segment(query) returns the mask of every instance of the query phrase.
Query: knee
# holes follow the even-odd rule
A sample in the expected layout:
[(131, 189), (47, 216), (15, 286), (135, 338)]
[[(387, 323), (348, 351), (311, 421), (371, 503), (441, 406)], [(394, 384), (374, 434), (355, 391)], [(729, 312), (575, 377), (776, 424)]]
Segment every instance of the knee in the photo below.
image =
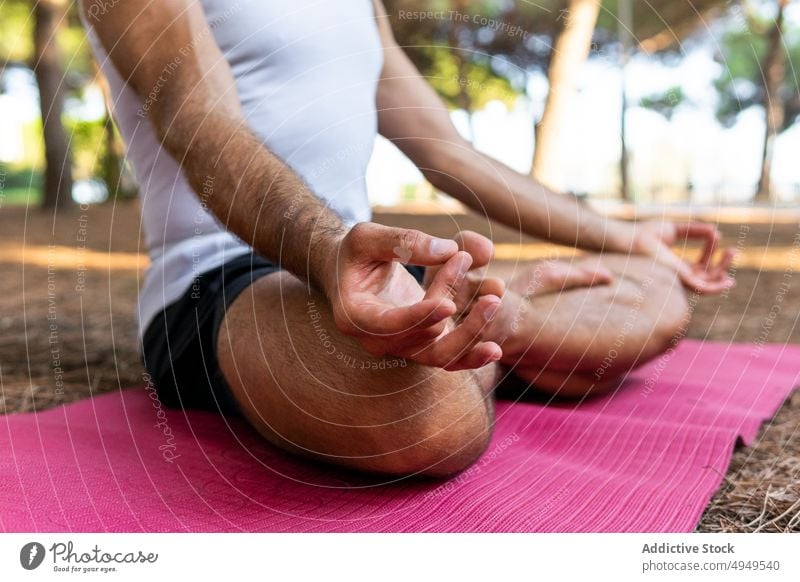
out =
[(643, 364), (662, 354), (670, 348), (675, 346), (685, 335), (691, 318), (691, 311), (685, 290), (675, 274), (665, 276), (664, 281), (662, 295), (658, 296), (649, 314), (650, 320), (649, 331), (642, 340), (643, 346), (642, 355), (638, 360), (637, 364)]
[(637, 367), (662, 354), (685, 334), (690, 315), (688, 302), (682, 286), (676, 275), (660, 267), (649, 281), (649, 286), (644, 285), (621, 305), (614, 325), (610, 327), (605, 345), (599, 344), (591, 351), (590, 363), (597, 366), (604, 371), (606, 380), (617, 379)]
[(419, 432), (418, 442), (405, 448), (380, 457), (370, 464), (369, 470), (393, 475), (424, 476), (443, 478), (454, 475), (466, 469), (476, 462), (487, 448), (491, 433), (488, 421), (485, 417), (478, 422), (446, 430), (435, 429), (429, 432)]
[[(251, 423), (269, 440), (280, 447), (312, 458), (358, 470), (396, 475), (415, 475), (444, 476), (464, 470), (481, 455), (489, 441), (492, 416), (491, 400), (484, 398), (480, 376), (473, 371), (451, 372), (411, 364), (381, 367), (385, 360), (368, 355), (355, 339), (335, 333), (335, 324), (322, 296), (313, 295), (310, 301), (319, 301), (319, 327), (334, 339), (337, 357), (332, 358), (320, 348), (320, 338), (315, 335), (289, 335), (294, 330), (308, 330), (307, 289), (289, 275), (280, 275), (259, 284), (273, 286), (271, 294), (282, 293), (281, 313), (265, 316), (263, 326), (271, 326), (280, 319), (283, 335), (294, 347), (280, 363), (285, 371), (292, 370), (282, 383), (267, 382), (264, 389), (253, 388), (259, 395), (259, 411), (246, 406)], [(247, 369), (250, 376), (242, 379), (242, 371), (227, 362), (231, 377), (237, 378), (236, 385), (258, 387), (265, 383), (264, 376), (274, 381), (273, 369), (265, 362)], [(290, 383), (308, 382), (323, 385), (323, 390), (293, 390)], [(356, 374), (346, 361), (367, 364)], [(241, 305), (251, 305), (246, 299)]]
[(414, 407), (393, 413), (395, 417), (403, 417), (373, 433), (377, 454), (366, 460), (361, 468), (371, 471), (396, 475), (422, 475), (436, 477), (444, 477), (455, 474), (471, 466), (485, 450), (489, 443), (493, 418), (491, 396), (485, 396), (470, 372), (443, 374), (428, 386), (428, 392), (440, 400), (422, 403), (418, 401)]
[(655, 336), (658, 343), (659, 353), (661, 353), (685, 335), (691, 319), (691, 312), (686, 295), (682, 287), (679, 287), (671, 293), (665, 302), (665, 307), (659, 315), (654, 327), (656, 331)]

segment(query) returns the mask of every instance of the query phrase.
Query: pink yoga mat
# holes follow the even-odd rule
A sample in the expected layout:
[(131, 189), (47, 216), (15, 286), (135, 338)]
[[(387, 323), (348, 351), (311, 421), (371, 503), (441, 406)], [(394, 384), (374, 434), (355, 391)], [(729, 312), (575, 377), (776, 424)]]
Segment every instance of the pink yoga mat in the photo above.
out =
[(295, 459), (265, 444), (240, 421), (211, 414), (158, 409), (145, 388), (126, 390), (40, 413), (0, 417), (0, 530), (18, 532), (175, 531), (362, 532), (556, 532), (633, 531), (676, 532), (692, 530), (726, 471), (737, 438), (751, 444), (762, 421), (771, 417), (799, 380), (800, 347), (735, 345), (685, 341), (673, 352), (637, 371), (615, 395), (576, 404), (500, 403), (494, 442), (474, 467), (446, 483), (405, 479), (392, 483)]

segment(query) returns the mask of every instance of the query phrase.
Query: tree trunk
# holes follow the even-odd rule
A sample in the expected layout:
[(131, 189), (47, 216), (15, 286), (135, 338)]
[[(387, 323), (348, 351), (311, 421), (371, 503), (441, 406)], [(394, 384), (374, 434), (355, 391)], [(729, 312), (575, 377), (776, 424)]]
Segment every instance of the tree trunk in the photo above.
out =
[(600, 0), (566, 0), (566, 7), (561, 16), (562, 26), (555, 40), (548, 73), (549, 89), (544, 111), (535, 131), (535, 150), (533, 164), (531, 173), (542, 183), (553, 188), (559, 188), (561, 180), (557, 168), (564, 122), (568, 114), (568, 102), (575, 89), (581, 66), (588, 57), (600, 7)]
[[(464, 27), (461, 20), (456, 19), (450, 27), (449, 42), (452, 53), (456, 63), (458, 79), (458, 94), (456, 98), (456, 102), (459, 108), (465, 111), (468, 117), (470, 137), (471, 142), (475, 140), (475, 133), (473, 113), (473, 105), (470, 93), (468, 87), (468, 64), (466, 58), (466, 53), (461, 50), (459, 39)], [(453, 7), (458, 14), (466, 15), (469, 8), (469, 0), (455, 0)]]
[(623, 72), (620, 119), (620, 160), (619, 164), (620, 178), (620, 190), (619, 195), (623, 201), (632, 201), (631, 190), (630, 192), (629, 168), (630, 156), (627, 141), (627, 126), (626, 119), (628, 106), (627, 101), (627, 96), (625, 88), (625, 77)]
[(57, 32), (65, 10), (63, 1), (55, 0), (38, 0), (34, 7), (35, 26), (34, 34), (35, 61), (33, 66), (39, 91), (43, 131), (45, 162), (44, 189), (42, 203), (43, 208), (65, 207), (71, 205), (72, 175), (71, 157), (67, 135), (61, 119), (64, 102), (64, 93), (63, 89), (64, 73), (56, 40)]
[(623, 201), (633, 202), (630, 186), (629, 173), (630, 156), (627, 142), (627, 126), (626, 119), (628, 107), (627, 88), (627, 67), (633, 43), (633, 5), (632, 0), (618, 0), (618, 34), (620, 41), (621, 108), (620, 113), (620, 196)]
[(768, 47), (762, 65), (764, 86), (765, 134), (760, 176), (755, 199), (758, 202), (774, 201), (775, 194), (771, 179), (771, 168), (776, 138), (783, 125), (785, 115), (784, 104), (780, 93), (785, 77), (785, 52), (783, 46), (783, 32), (784, 10), (789, 0), (778, 0), (778, 11), (775, 22), (768, 39)]

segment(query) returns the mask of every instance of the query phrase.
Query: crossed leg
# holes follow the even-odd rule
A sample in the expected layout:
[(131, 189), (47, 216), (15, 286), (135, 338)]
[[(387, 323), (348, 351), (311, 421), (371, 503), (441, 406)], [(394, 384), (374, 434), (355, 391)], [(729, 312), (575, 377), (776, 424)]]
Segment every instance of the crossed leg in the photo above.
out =
[(487, 446), (493, 419), (492, 389), (498, 380), (498, 364), (475, 370), (452, 372), (421, 366), (402, 359), (372, 357), (357, 341), (337, 331), (327, 299), (284, 271), (260, 278), (233, 301), (221, 325), (217, 349), (220, 366), (245, 417), (268, 441), (284, 449), (319, 460), (373, 472), (440, 476), (455, 473), (470, 465)]
[[(493, 324), (506, 328), (508, 334), (502, 345), (504, 353), (503, 363), (518, 377), (541, 391), (564, 397), (578, 397), (603, 392), (616, 387), (629, 371), (663, 353), (678, 336), (683, 333), (688, 322), (688, 305), (685, 292), (675, 273), (648, 258), (622, 255), (590, 255), (573, 260), (571, 264), (545, 262), (524, 267), (509, 280), (502, 313)], [(599, 266), (614, 277), (609, 284), (592, 285), (591, 273), (597, 272)], [(570, 285), (575, 281), (585, 284), (562, 290), (563, 283)], [(527, 298), (524, 290), (536, 290)]]
[[(567, 396), (579, 396), (614, 386), (627, 370), (664, 350), (684, 319), (687, 304), (679, 284), (671, 273), (647, 260), (623, 257), (587, 257), (574, 264), (590, 267), (599, 260), (615, 275), (612, 284), (562, 289), (558, 274), (563, 265), (530, 265), (510, 279), (503, 309), (492, 325), (498, 326), (505, 355), (501, 364), (470, 371), (449, 372), (391, 358), (377, 358), (368, 354), (358, 342), (338, 332), (325, 297), (284, 271), (259, 279), (233, 302), (222, 323), (217, 349), (220, 366), (245, 417), (269, 441), (282, 448), (312, 458), (361, 470), (391, 474), (451, 475), (469, 466), (484, 450), (489, 440), (494, 415), (492, 391), (503, 373), (503, 365), (542, 390)], [(535, 272), (553, 275), (528, 298), (524, 291)]]

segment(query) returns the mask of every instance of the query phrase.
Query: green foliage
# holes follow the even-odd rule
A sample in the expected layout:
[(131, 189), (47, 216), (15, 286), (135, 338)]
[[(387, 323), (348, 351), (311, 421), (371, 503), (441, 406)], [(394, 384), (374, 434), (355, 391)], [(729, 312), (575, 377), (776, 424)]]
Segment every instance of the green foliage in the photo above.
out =
[[(56, 40), (58, 44), (65, 73), (64, 84), (67, 97), (80, 97), (86, 87), (94, 79), (95, 68), (84, 31), (77, 16), (75, 3), (71, 3)], [(0, 75), (3, 62), (25, 63), (29, 66), (34, 66), (34, 15), (32, 2), (21, 0), (0, 0)], [(15, 170), (9, 170), (4, 190), (4, 203), (25, 202), (40, 197), (42, 184), (41, 175), (43, 164), (41, 119), (38, 119), (23, 126), (24, 158)], [(104, 120), (86, 121), (74, 119), (67, 111), (63, 116), (64, 125), (69, 136), (73, 161), (73, 173), (77, 180), (92, 178), (102, 173), (106, 144), (104, 134)]]
[(39, 206), (41, 199), (41, 186), (37, 186), (36, 188), (8, 188), (3, 191), (2, 205), (7, 206), (24, 206), (22, 205)]
[(662, 94), (651, 95), (640, 100), (639, 106), (655, 111), (659, 113), (668, 119), (671, 119), (677, 108), (686, 102), (686, 96), (681, 86), (673, 86)]
[(397, 40), (421, 72), (450, 107), (472, 111), (482, 108), (488, 101), (497, 99), (509, 105), (525, 90), (526, 76), (533, 69), (543, 69), (549, 56), (549, 39), (557, 28), (556, 21), (560, 0), (545, 0), (537, 3), (484, 0), (468, 2), (453, 0), (386, 0), (387, 13)]
[(34, 168), (40, 171), (43, 170), (44, 164), (43, 141), (42, 125), (41, 118), (37, 118), (29, 122), (24, 124), (22, 129), (23, 159), (19, 162), (22, 166)]
[(465, 107), (470, 110), (482, 109), (489, 101), (498, 100), (510, 107), (521, 92), (520, 88), (513, 87), (509, 79), (501, 76), (492, 69), (490, 58), (474, 58), (463, 62), (446, 47), (434, 46), (419, 49), (426, 55), (427, 68), (426, 79), (449, 106), (453, 108)]
[(104, 134), (105, 130), (104, 120), (78, 120), (67, 117), (65, 121), (65, 126), (70, 136), (73, 155), (73, 172), (75, 180), (88, 179), (100, 174), (101, 169), (100, 165), (104, 154), (105, 146)]
[(59, 43), (68, 74), (72, 76), (79, 76), (85, 81), (94, 76), (95, 66), (84, 30), (79, 26), (71, 26), (62, 30), (60, 36)]
[(20, 166), (11, 166), (4, 164), (0, 164), (0, 208), (4, 206), (26, 204), (38, 204), (42, 186), (42, 172), (32, 167)]
[[(768, 48), (768, 35), (775, 22), (758, 8), (774, 2), (770, 0), (751, 2), (746, 1), (741, 5), (734, 5), (719, 23), (722, 31), (718, 36), (719, 53), (717, 59), (722, 67), (721, 73), (713, 82), (718, 94), (716, 113), (719, 122), (728, 128), (734, 124), (741, 112), (753, 106), (762, 106), (765, 96), (762, 72), (762, 63)], [(788, 29), (784, 32), (783, 41), (786, 54), (786, 68), (787, 72), (782, 91), (782, 97), (786, 111), (784, 130), (794, 124), (800, 115), (800, 94), (797, 80), (800, 75), (800, 31)], [(686, 97), (681, 87), (673, 87), (662, 94), (652, 95), (641, 100), (639, 105), (656, 111), (670, 119), (678, 107), (686, 102)]]
[[(489, 99), (498, 99), (508, 103), (525, 90), (525, 75), (533, 71), (546, 71), (551, 53), (553, 40), (569, 15), (566, 0), (513, 1), (485, 0), (468, 2), (455, 0), (386, 0), (387, 13), (398, 41), (423, 74), (451, 107), (472, 110), (482, 107)], [(690, 10), (685, 3), (672, 0), (651, 0), (647, 2), (634, 2), (634, 37), (637, 42), (668, 31), (666, 38), (674, 37), (678, 44), (698, 29), (702, 17), (728, 6), (726, 0), (693, 0)], [(594, 57), (618, 50), (618, 0), (603, 0), (595, 37)], [(662, 109), (669, 103), (656, 100), (652, 105)], [(422, 17), (408, 17), (421, 12)], [(515, 25), (521, 32), (513, 31)]]
[[(664, 50), (681, 51), (681, 43), (695, 32), (716, 13), (722, 13), (731, 4), (730, 0), (694, 0), (690, 2), (670, 0), (649, 0), (645, 2), (633, 0), (633, 27), (631, 31), (635, 43), (640, 43), (658, 35), (670, 40), (672, 44), (664, 44)], [(620, 0), (603, 0), (598, 21), (599, 37), (603, 38), (616, 39), (619, 26), (618, 16)]]
[(16, 189), (39, 188), (41, 185), (42, 175), (40, 171), (31, 167), (11, 167), (3, 165), (0, 169), (4, 174), (3, 185), (4, 189)]
[(28, 60), (33, 53), (33, 28), (34, 22), (30, 3), (17, 0), (7, 0), (0, 3), (0, 63), (7, 62), (23, 62)]
[[(35, 22), (32, 2), (21, 0), (0, 0), (0, 62), (24, 62), (32, 65), (34, 52), (33, 35)], [(65, 68), (70, 75), (93, 75), (93, 66), (91, 56), (84, 32), (76, 13), (76, 3), (70, 3), (67, 16), (62, 25), (57, 41), (64, 59)]]

